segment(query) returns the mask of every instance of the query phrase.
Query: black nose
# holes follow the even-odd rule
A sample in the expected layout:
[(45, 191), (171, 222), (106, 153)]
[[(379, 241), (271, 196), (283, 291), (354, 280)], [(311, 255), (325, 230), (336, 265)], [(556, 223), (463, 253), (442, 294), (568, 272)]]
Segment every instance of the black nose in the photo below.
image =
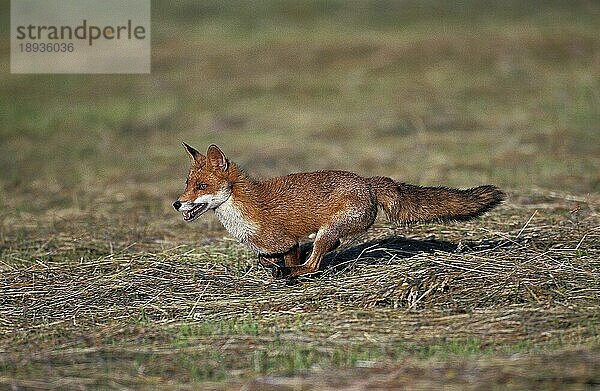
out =
[(178, 211), (181, 206), (182, 205), (180, 201), (176, 201), (173, 203), (173, 207), (176, 208), (174, 209)]

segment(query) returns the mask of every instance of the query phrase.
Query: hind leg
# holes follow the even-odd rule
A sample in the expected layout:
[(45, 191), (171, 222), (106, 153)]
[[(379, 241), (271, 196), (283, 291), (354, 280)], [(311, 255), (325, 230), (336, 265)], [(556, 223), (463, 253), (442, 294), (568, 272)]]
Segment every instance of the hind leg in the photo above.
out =
[(340, 238), (367, 230), (375, 220), (376, 213), (376, 209), (360, 207), (348, 210), (343, 213), (328, 226), (322, 227), (319, 231), (314, 241), (312, 253), (306, 262), (302, 265), (289, 269), (289, 277), (295, 277), (304, 274), (317, 272), (322, 260), (326, 253), (340, 245)]
[(312, 252), (307, 261), (302, 265), (294, 267), (288, 268), (288, 276), (293, 277), (308, 273), (312, 273), (317, 271), (325, 254), (331, 250), (339, 240), (335, 232), (336, 231), (326, 229), (324, 230), (320, 230), (314, 242)]

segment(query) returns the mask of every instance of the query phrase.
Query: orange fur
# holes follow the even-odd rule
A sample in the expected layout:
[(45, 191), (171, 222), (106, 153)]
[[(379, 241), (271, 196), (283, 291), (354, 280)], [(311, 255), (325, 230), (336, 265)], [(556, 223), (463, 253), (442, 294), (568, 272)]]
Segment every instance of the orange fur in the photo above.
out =
[[(254, 180), (248, 176), (234, 163), (230, 163), (218, 147), (210, 146), (205, 157), (188, 145), (184, 144), (193, 161), (185, 191), (174, 205), (176, 209), (189, 210), (195, 207), (191, 214), (192, 219), (205, 212), (210, 205), (218, 205), (213, 208), (218, 217), (230, 233), (259, 254), (264, 264), (275, 264), (280, 260), (284, 261), (283, 275), (294, 276), (317, 271), (324, 255), (339, 243), (340, 238), (367, 230), (375, 220), (380, 205), (391, 221), (400, 222), (443, 220), (463, 220), (476, 217), (503, 201), (504, 194), (494, 186), (487, 185), (465, 190), (452, 189), (444, 187), (423, 187), (399, 183), (390, 178), (382, 177), (365, 178), (351, 172), (339, 171), (323, 171), (293, 174), (263, 181)], [(303, 265), (298, 258), (298, 241), (316, 232), (312, 253)]]

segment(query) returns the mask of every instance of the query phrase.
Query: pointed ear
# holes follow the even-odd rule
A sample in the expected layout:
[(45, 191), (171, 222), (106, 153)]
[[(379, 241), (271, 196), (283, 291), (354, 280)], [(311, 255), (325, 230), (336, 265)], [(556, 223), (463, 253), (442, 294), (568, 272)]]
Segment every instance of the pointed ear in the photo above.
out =
[(208, 149), (207, 154), (207, 158), (213, 168), (223, 171), (226, 171), (228, 167), (228, 160), (220, 149), (215, 145), (211, 145)]
[(186, 151), (192, 160), (192, 162), (195, 162), (203, 164), (205, 158), (201, 153), (191, 146), (184, 142), (182, 144), (184, 147)]

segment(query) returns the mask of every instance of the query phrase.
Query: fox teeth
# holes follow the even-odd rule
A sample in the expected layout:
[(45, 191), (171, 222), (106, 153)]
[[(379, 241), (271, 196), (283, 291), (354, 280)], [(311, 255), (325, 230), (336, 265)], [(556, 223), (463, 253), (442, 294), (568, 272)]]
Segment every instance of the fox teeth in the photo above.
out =
[(182, 213), (184, 220), (189, 221), (190, 221), (194, 220), (196, 216), (204, 212), (206, 208), (206, 204), (197, 204), (191, 209), (186, 211), (182, 211)]

